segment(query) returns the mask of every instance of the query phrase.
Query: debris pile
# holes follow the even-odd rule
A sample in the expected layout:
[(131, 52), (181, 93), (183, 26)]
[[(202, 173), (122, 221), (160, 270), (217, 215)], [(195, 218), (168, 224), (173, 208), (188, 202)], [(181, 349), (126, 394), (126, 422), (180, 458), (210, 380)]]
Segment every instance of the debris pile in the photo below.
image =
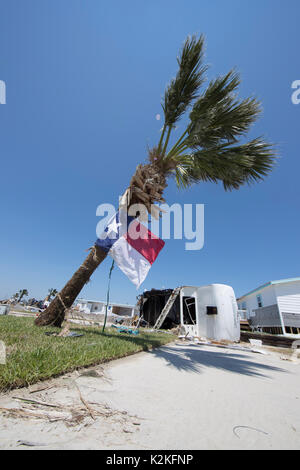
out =
[[(89, 401), (83, 397), (81, 390), (75, 380), (68, 381), (72, 388), (77, 390), (78, 394), (78, 399), (74, 400), (70, 403), (60, 403), (53, 401), (39, 393), (37, 397), (33, 398), (32, 393), (43, 392), (55, 387), (54, 385), (39, 386), (36, 390), (27, 391), (27, 396), (11, 396), (18, 406), (6, 407), (0, 406), (0, 413), (7, 417), (15, 418), (44, 420), (50, 423), (59, 422), (64, 422), (67, 427), (74, 427), (82, 424), (86, 427), (94, 423), (98, 418), (102, 418), (106, 419), (111, 418), (122, 426), (125, 425), (127, 430), (129, 424), (136, 426), (140, 424), (138, 416), (132, 416), (126, 411), (122, 411), (111, 408), (109, 404)], [(101, 377), (98, 373), (96, 377)], [(87, 375), (86, 372), (81, 375)]]

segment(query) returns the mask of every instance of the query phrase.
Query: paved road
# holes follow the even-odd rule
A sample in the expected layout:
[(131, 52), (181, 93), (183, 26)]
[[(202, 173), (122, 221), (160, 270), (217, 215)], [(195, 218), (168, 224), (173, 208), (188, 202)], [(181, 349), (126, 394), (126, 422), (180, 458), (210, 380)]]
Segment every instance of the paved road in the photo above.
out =
[[(106, 379), (75, 374), (51, 382), (56, 385), (41, 398), (49, 402), (70, 403), (78, 398), (78, 391), (65, 387), (69, 380), (75, 380), (85, 399), (90, 403), (105, 403), (114, 409), (128, 412), (131, 417), (127, 421), (116, 417), (93, 420), (71, 429), (62, 423), (16, 420), (12, 418), (1, 418), (0, 431), (0, 448), (14, 448), (18, 439), (34, 440), (49, 446), (40, 448), (70, 449), (74, 448), (91, 449), (99, 448), (114, 449), (300, 449), (300, 365), (284, 361), (277, 355), (266, 356), (237, 350), (187, 344), (183, 343), (164, 347), (151, 352), (147, 352), (109, 363), (105, 368)], [(0, 406), (12, 406), (14, 393), (0, 398)], [(25, 389), (17, 393), (27, 394)]]

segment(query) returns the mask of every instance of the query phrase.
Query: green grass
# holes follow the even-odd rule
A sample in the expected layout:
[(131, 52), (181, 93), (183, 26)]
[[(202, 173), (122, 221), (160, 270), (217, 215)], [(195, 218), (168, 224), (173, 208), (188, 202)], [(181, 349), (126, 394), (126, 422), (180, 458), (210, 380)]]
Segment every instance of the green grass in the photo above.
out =
[(0, 390), (3, 391), (32, 384), (38, 381), (47, 379), (76, 369), (106, 362), (110, 360), (120, 358), (141, 351), (146, 351), (154, 347), (160, 346), (174, 340), (174, 336), (162, 333), (151, 333), (141, 330), (139, 335), (120, 334), (114, 329), (106, 329), (102, 335), (102, 328), (91, 327), (71, 326), (71, 331), (83, 333), (83, 337), (73, 338), (64, 338), (52, 336), (46, 336), (45, 332), (57, 332), (61, 330), (53, 327), (34, 327), (34, 320), (30, 318), (21, 318), (10, 316), (0, 316), (0, 340), (4, 341), (7, 349), (7, 358), (6, 365), (0, 365)]

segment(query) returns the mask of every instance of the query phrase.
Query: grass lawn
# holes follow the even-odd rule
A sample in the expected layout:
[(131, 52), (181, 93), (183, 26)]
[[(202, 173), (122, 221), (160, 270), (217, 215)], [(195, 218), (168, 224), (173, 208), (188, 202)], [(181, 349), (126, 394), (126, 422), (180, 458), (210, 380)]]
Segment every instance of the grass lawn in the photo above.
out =
[(40, 380), (44, 380), (78, 368), (106, 362), (112, 359), (120, 358), (134, 353), (163, 345), (176, 339), (173, 335), (162, 333), (151, 333), (141, 330), (139, 335), (120, 334), (114, 329), (107, 328), (102, 335), (102, 328), (91, 327), (71, 326), (71, 331), (84, 334), (80, 338), (63, 338), (52, 336), (46, 336), (44, 332), (57, 332), (61, 330), (53, 327), (35, 327), (33, 318), (21, 318), (10, 316), (0, 316), (0, 338), (6, 345), (7, 358), (6, 365), (0, 364), (0, 391), (8, 390), (14, 388), (32, 384)]

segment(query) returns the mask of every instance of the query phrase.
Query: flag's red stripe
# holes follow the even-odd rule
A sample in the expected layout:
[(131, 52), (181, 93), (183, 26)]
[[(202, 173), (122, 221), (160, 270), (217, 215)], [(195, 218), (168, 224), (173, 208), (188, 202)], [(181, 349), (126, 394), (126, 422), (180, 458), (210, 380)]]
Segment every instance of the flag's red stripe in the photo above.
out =
[[(128, 243), (143, 256), (151, 265), (155, 261), (159, 253), (165, 244), (165, 242), (152, 233), (143, 225), (136, 221), (133, 221), (130, 225), (128, 231), (125, 236)], [(137, 232), (139, 235), (138, 239), (135, 235)]]

